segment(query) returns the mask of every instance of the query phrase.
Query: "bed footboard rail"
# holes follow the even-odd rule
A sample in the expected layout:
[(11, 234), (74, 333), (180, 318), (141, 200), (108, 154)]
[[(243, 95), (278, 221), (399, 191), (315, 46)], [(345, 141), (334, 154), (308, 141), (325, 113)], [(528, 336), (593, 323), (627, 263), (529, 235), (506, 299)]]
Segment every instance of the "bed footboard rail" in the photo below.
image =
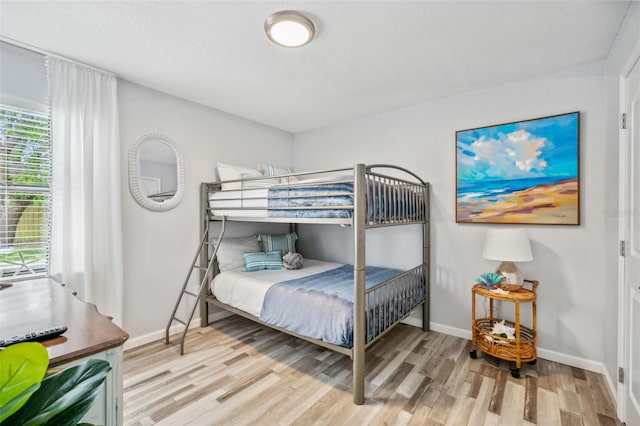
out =
[(365, 299), (364, 303), (366, 322), (365, 347), (370, 346), (398, 323), (409, 315), (418, 306), (426, 302), (428, 296), (424, 278), (425, 266), (420, 265), (391, 279), (365, 290)]

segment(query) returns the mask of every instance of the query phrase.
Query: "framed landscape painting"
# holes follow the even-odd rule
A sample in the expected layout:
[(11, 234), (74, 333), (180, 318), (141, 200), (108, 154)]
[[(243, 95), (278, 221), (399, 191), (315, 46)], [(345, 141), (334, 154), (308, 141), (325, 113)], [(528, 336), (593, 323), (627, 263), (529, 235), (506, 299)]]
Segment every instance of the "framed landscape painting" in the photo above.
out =
[(579, 112), (563, 114), (456, 132), (457, 153), (456, 158), (456, 223), (527, 224), (580, 225), (579, 154)]

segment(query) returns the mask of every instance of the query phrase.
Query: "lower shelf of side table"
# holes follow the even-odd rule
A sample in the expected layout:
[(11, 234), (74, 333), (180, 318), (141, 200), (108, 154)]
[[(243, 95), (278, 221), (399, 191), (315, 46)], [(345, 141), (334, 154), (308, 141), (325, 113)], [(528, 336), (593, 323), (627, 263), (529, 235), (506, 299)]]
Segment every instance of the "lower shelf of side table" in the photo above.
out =
[[(491, 334), (493, 325), (502, 321), (502, 319), (492, 318), (481, 318), (474, 321), (473, 328), (473, 350), (477, 349), (490, 355), (503, 360), (516, 362), (519, 369), (521, 362), (531, 362), (536, 360), (536, 346), (535, 331), (520, 324), (520, 343), (519, 348), (515, 339), (509, 339)], [(515, 328), (515, 323), (505, 319), (505, 324)]]

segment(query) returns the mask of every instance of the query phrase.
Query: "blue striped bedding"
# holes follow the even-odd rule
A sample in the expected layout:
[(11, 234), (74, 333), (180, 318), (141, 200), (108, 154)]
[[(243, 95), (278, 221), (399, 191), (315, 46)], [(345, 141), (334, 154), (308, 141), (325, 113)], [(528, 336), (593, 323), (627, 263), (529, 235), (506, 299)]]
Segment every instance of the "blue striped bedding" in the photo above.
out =
[[(315, 186), (298, 186), (294, 183), (287, 187), (276, 186), (268, 189), (268, 216), (273, 217), (308, 218), (351, 218), (353, 214), (353, 208), (346, 209), (343, 207), (353, 207), (354, 203), (352, 194), (354, 189), (353, 182), (328, 182), (324, 181)], [(406, 219), (411, 217), (407, 213), (406, 197), (403, 197), (402, 190), (390, 185), (369, 181), (369, 192), (376, 195), (367, 198), (367, 221), (382, 217), (391, 220), (402, 218)], [(323, 208), (314, 209), (308, 207), (336, 207), (329, 209)], [(416, 210), (412, 216), (417, 216), (420, 212)], [(278, 209), (278, 207), (286, 207), (286, 209)]]
[[(311, 276), (280, 282), (270, 287), (265, 296), (260, 316), (261, 321), (284, 328), (297, 333), (337, 345), (347, 347), (353, 347), (353, 266), (346, 265)], [(398, 320), (412, 306), (424, 299), (424, 295), (419, 299), (407, 303), (391, 296), (381, 304), (383, 312), (378, 315), (378, 308), (374, 308), (368, 313), (370, 326), (367, 332), (367, 342), (390, 324)], [(399, 275), (402, 271), (395, 269), (367, 266), (365, 270), (366, 282), (365, 287), (370, 288)]]
[[(345, 183), (324, 183), (317, 186), (304, 186), (296, 187), (295, 185), (290, 187), (271, 187), (268, 191), (268, 205), (270, 209), (268, 215), (274, 217), (319, 218), (348, 218), (352, 217), (353, 211), (350, 209), (341, 209), (340, 207), (353, 207), (353, 197), (350, 195), (334, 195), (337, 193), (353, 193), (353, 182), (347, 182)], [(272, 209), (275, 207), (325, 207), (332, 206), (337, 207), (334, 209)]]

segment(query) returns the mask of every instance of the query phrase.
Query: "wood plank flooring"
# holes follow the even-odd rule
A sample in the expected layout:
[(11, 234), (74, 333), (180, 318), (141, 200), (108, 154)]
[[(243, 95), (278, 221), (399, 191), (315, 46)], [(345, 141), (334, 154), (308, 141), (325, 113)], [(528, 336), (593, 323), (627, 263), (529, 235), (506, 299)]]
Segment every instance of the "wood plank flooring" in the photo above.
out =
[(169, 346), (159, 342), (124, 352), (124, 420), (126, 425), (409, 425), (586, 425), (621, 425), (601, 375), (540, 359), (534, 366), (523, 365), (520, 380), (511, 377), (508, 363), (484, 356), (479, 351), (476, 361), (469, 358), (470, 341), (401, 324), (366, 352), (366, 405), (358, 406), (352, 403), (350, 358), (259, 325), (235, 315), (206, 328), (197, 328), (188, 333), (184, 356), (177, 355), (177, 335)]

